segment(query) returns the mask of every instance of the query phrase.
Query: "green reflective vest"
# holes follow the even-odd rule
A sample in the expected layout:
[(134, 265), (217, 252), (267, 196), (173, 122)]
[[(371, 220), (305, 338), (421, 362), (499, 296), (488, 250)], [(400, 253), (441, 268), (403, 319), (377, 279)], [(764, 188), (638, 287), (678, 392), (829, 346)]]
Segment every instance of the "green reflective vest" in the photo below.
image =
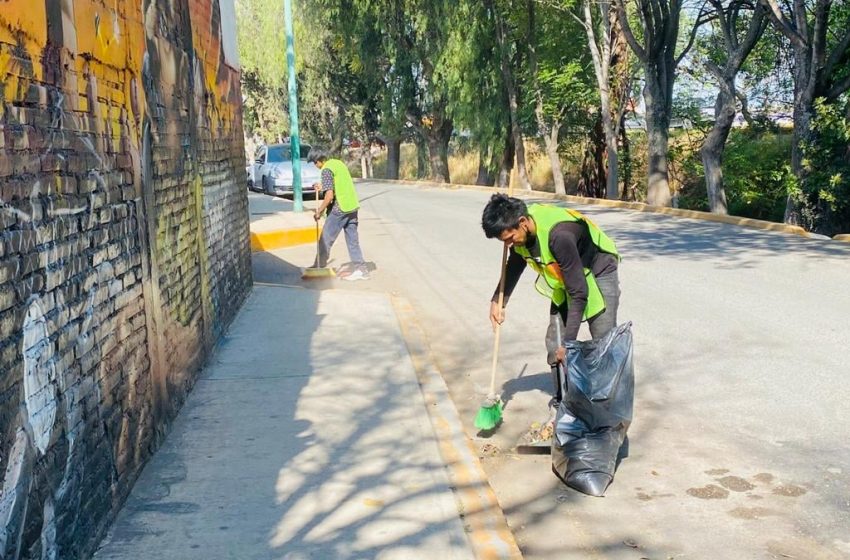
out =
[[(528, 264), (539, 276), (535, 285), (538, 292), (552, 300), (559, 307), (565, 302), (569, 303), (569, 296), (566, 290), (560, 268), (549, 247), (549, 234), (556, 224), (564, 222), (580, 222), (586, 224), (592, 241), (599, 251), (611, 254), (620, 259), (614, 242), (592, 222), (580, 213), (574, 210), (549, 205), (533, 204), (528, 207), (528, 211), (536, 226), (536, 233), (540, 249), (539, 261), (532, 256), (525, 246), (514, 246), (515, 252), (524, 258)], [(588, 288), (588, 300), (584, 311), (583, 320), (587, 320), (601, 314), (605, 309), (605, 303), (594, 276), (589, 268), (583, 268)]]
[(340, 209), (344, 214), (359, 209), (359, 203), (354, 184), (349, 171), (345, 163), (337, 159), (329, 159), (325, 161), (323, 169), (329, 169), (332, 173), (334, 177), (334, 197)]

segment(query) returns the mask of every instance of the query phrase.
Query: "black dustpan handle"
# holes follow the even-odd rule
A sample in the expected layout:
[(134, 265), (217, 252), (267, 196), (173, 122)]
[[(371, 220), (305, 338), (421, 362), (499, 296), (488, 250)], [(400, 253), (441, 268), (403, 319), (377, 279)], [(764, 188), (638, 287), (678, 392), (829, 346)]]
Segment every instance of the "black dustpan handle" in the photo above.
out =
[[(567, 387), (567, 374), (564, 368), (564, 362), (558, 360), (557, 365), (558, 376), (557, 383), (557, 391), (561, 393), (561, 397), (562, 401), (566, 397)], [(564, 345), (563, 344), (561, 326), (562, 319), (559, 311), (556, 316), (556, 327), (557, 349)], [(565, 353), (564, 361), (566, 361), (567, 353)]]

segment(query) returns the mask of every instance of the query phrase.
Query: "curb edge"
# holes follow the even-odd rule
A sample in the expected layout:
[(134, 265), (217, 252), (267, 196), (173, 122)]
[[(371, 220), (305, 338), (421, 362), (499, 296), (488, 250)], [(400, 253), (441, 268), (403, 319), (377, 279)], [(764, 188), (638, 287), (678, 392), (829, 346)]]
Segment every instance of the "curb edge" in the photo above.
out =
[(462, 422), (443, 378), (432, 358), (425, 334), (417, 319), (412, 305), (403, 297), (392, 294), (391, 299), (405, 343), (420, 382), (420, 387), (437, 441), (472, 549), (478, 560), (522, 560), (522, 555), (502, 509), (477, 456), (477, 451), (464, 431)]
[[(810, 234), (802, 227), (756, 219), (717, 214), (701, 211), (647, 205), (645, 203), (593, 198), (570, 195), (562, 195), (540, 191), (515, 191), (512, 195), (525, 198), (532, 197), (559, 200), (580, 204), (629, 209), (637, 211), (663, 214), (679, 217), (724, 223), (737, 226), (792, 234), (807, 238), (811, 238)], [(362, 182), (366, 181), (413, 186), (421, 188), (435, 188), (447, 190), (470, 190), (494, 193), (507, 193), (508, 189), (475, 185), (437, 183), (422, 181), (396, 180), (373, 178), (356, 180)], [(842, 234), (832, 239), (850, 242), (850, 234)]]
[(317, 238), (315, 227), (308, 227), (304, 228), (295, 228), (281, 229), (258, 232), (250, 231), (250, 242), (252, 252), (258, 252), (267, 251), (315, 242)]

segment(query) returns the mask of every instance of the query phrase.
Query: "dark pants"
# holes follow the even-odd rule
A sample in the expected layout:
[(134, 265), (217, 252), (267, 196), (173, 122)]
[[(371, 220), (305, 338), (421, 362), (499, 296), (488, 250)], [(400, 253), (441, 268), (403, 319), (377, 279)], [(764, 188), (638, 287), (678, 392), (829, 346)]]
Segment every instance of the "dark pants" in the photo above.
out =
[(359, 243), (358, 228), (358, 213), (355, 209), (352, 213), (343, 214), (332, 210), (328, 215), (319, 240), (316, 266), (322, 268), (326, 267), (329, 257), (330, 250), (340, 233), (344, 231), (350, 261), (356, 265), (363, 265), (364, 259)]
[[(605, 302), (605, 311), (593, 318), (587, 321), (593, 340), (602, 338), (617, 325), (617, 311), (619, 303), (620, 291), (617, 270), (613, 272), (599, 277), (595, 279)], [(565, 331), (565, 321), (569, 307), (565, 304), (559, 308), (552, 304), (550, 311), (550, 320), (546, 335), (547, 361), (550, 365), (556, 365), (555, 352), (562, 342), (557, 340), (557, 321), (560, 321), (561, 332)]]

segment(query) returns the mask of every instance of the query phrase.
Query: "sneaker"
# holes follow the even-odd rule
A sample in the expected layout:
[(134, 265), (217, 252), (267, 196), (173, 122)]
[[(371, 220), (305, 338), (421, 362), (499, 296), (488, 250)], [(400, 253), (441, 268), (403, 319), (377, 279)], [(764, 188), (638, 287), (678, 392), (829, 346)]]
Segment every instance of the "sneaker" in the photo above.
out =
[(369, 275), (362, 270), (358, 269), (341, 278), (344, 280), (350, 281), (365, 280), (369, 280)]

